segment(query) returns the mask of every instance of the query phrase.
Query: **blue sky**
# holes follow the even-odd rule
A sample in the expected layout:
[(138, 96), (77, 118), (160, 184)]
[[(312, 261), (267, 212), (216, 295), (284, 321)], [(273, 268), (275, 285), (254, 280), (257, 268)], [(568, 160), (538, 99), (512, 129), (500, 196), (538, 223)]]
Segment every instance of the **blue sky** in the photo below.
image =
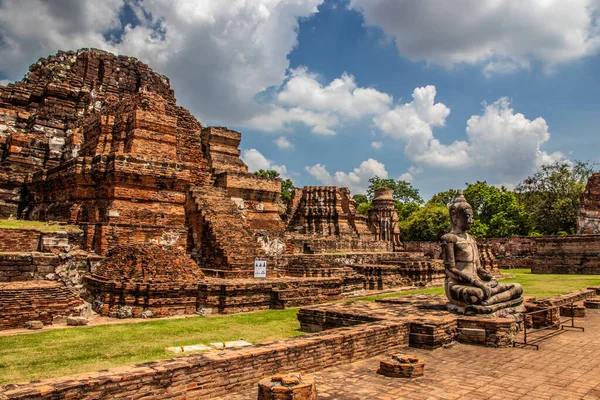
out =
[(598, 0), (551, 1), (469, 0), (446, 1), (426, 0), (302, 0), (178, 1), (54, 1), (25, 0), (20, 2), (0, 2), (0, 80), (19, 80), (36, 59), (61, 50), (94, 47), (134, 56), (170, 78), (179, 103), (188, 109), (206, 125), (226, 125), (243, 133), (242, 156), (251, 169), (275, 168), (300, 186), (317, 184), (347, 186), (355, 193), (363, 191), (373, 175), (410, 180), (426, 199), (437, 192), (479, 180), (512, 186), (535, 171), (539, 165), (556, 160), (578, 160), (600, 162), (600, 117), (597, 92), (600, 81), (600, 35), (598, 24)]

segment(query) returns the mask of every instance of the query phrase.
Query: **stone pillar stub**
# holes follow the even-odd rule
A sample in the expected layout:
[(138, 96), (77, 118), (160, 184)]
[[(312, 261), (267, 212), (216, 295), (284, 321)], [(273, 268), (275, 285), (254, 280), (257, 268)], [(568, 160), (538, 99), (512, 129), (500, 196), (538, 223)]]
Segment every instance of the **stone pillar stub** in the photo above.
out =
[(309, 377), (304, 377), (296, 373), (288, 373), (286, 374), (278, 374), (268, 378), (259, 381), (258, 400), (317, 400), (315, 381)]

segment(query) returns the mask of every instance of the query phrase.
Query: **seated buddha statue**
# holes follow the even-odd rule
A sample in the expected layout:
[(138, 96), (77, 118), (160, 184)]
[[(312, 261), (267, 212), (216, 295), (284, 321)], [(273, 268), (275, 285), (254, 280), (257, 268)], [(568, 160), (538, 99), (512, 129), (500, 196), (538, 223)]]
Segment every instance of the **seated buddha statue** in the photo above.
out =
[(516, 283), (500, 283), (487, 271), (481, 267), (478, 249), (475, 239), (466, 232), (473, 224), (473, 210), (460, 189), (454, 201), (449, 207), (452, 224), (452, 231), (441, 238), (442, 250), (446, 276), (445, 281), (445, 292), (449, 301), (448, 306), (449, 310), (458, 313), (468, 315), (489, 314), (498, 315), (524, 312), (522, 293), (523, 289), (521, 285)]

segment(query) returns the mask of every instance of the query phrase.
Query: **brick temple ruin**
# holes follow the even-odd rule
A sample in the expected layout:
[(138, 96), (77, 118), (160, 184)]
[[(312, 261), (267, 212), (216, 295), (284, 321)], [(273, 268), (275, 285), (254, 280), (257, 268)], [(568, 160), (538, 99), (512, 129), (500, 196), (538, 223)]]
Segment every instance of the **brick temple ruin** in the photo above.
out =
[[(20, 229), (0, 229), (0, 329), (20, 328), (33, 320), (47, 325), (67, 316), (89, 312), (89, 306), (100, 315), (118, 318), (237, 312), (303, 306), (297, 316), (306, 335), (259, 345), (53, 379), (0, 387), (0, 399), (162, 396), (166, 398), (229, 396), (233, 391), (248, 387), (271, 374), (296, 371), (314, 371), (406, 348), (433, 349), (459, 343), (493, 347), (511, 347), (521, 324), (510, 317), (487, 318), (459, 316), (446, 311), (446, 297), (417, 295), (362, 302), (321, 304), (375, 290), (443, 284), (445, 275), (438, 242), (402, 242), (391, 190), (377, 190), (368, 216), (359, 215), (348, 188), (320, 186), (297, 188), (284, 212), (280, 202), (281, 180), (254, 176), (240, 158), (241, 133), (222, 127), (205, 127), (176, 101), (168, 80), (133, 58), (85, 49), (40, 59), (22, 81), (0, 88), (0, 217), (59, 222), (72, 228), (68, 231), (48, 232)], [(591, 177), (582, 200), (578, 235), (563, 237), (522, 237), (479, 241), (481, 266), (495, 273), (498, 267), (528, 267), (539, 273), (600, 273), (598, 218), (600, 214), (600, 173)], [(550, 326), (575, 301), (597, 307), (600, 286), (540, 301), (528, 297), (527, 310), (553, 309), (531, 325)], [(269, 266), (266, 280), (253, 278), (255, 258), (266, 258)]]
[[(206, 127), (185, 109), (177, 105), (168, 80), (134, 58), (114, 55), (100, 50), (84, 49), (74, 52), (61, 52), (34, 63), (23, 80), (0, 88), (0, 217), (57, 222), (79, 227), (79, 234), (51, 234), (22, 230), (0, 231), (7, 240), (0, 258), (0, 282), (10, 283), (12, 291), (24, 280), (30, 285), (49, 279), (66, 285), (65, 289), (87, 299), (101, 315), (113, 316), (159, 316), (200, 311), (226, 313), (320, 303), (358, 294), (366, 290), (439, 283), (444, 276), (441, 261), (419, 251), (402, 251), (391, 190), (377, 191), (369, 216), (358, 215), (348, 188), (318, 186), (296, 189), (283, 215), (280, 202), (281, 180), (254, 176), (240, 158), (241, 133), (222, 127)], [(169, 289), (163, 273), (141, 261), (125, 267), (115, 264), (117, 259), (144, 257), (135, 247), (156, 246), (146, 251), (160, 253), (165, 246), (176, 250), (170, 260), (162, 260), (162, 268), (176, 274), (186, 257), (198, 265), (198, 273), (180, 275), (178, 283)], [(269, 267), (266, 280), (253, 279), (254, 261), (257, 256), (267, 258)], [(70, 264), (65, 273), (64, 258), (58, 253), (66, 253)], [(185, 301), (174, 301), (179, 290)], [(163, 289), (149, 290), (149, 283)], [(4, 328), (18, 323), (7, 321)]]
[[(32, 230), (0, 230), (0, 283), (13, 293), (50, 279), (63, 291), (68, 305), (89, 301), (100, 314), (110, 316), (160, 316), (185, 313), (229, 313), (321, 303), (376, 290), (441, 284), (445, 276), (438, 243), (402, 243), (391, 190), (376, 191), (368, 216), (358, 214), (348, 188), (321, 186), (296, 188), (286, 208), (280, 202), (281, 180), (252, 175), (240, 157), (241, 133), (224, 127), (206, 127), (185, 109), (177, 105), (167, 77), (157, 74), (137, 59), (86, 48), (39, 59), (22, 81), (0, 87), (0, 217), (57, 222), (78, 228), (74, 231), (49, 233)], [(480, 242), (482, 262), (487, 270), (496, 271), (498, 267), (531, 267), (534, 272), (597, 273), (600, 269), (598, 223), (600, 204), (600, 173), (591, 177), (582, 200), (578, 236), (496, 239)], [(198, 273), (184, 274), (170, 290), (159, 268), (147, 268), (145, 260), (126, 270), (105, 257), (114, 247), (132, 253), (121, 258), (141, 256), (135, 247), (156, 246), (146, 251), (164, 254), (164, 248), (172, 249), (173, 256), (160, 267), (175, 272), (188, 258), (198, 266)], [(267, 258), (268, 279), (253, 279), (255, 258)], [(21, 326), (21, 321), (0, 318), (0, 328)], [(141, 291), (142, 286), (151, 284), (162, 289)]]

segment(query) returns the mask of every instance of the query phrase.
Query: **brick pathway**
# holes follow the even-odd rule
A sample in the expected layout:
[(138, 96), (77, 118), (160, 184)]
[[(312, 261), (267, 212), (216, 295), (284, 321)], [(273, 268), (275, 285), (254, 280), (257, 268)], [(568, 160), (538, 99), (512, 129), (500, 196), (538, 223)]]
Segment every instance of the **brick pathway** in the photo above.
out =
[[(577, 324), (585, 327), (586, 331), (566, 330), (540, 343), (540, 351), (529, 348), (490, 348), (460, 344), (432, 351), (411, 348), (407, 351), (425, 360), (425, 377), (410, 380), (384, 377), (376, 374), (380, 357), (370, 359), (339, 367), (330, 368), (309, 375), (317, 382), (318, 399), (371, 400), (419, 399), (569, 399), (600, 399), (600, 310), (588, 309), (586, 320), (579, 320)], [(226, 400), (243, 400), (256, 399), (257, 387), (245, 392), (227, 396)]]

